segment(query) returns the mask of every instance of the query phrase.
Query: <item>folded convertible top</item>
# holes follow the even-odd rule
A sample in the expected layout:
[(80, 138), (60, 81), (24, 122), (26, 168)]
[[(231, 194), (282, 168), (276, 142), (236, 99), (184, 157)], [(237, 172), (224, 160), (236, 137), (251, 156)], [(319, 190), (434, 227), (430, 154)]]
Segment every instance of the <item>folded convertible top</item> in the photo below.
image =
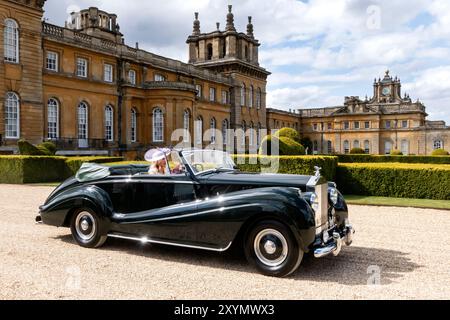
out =
[(86, 182), (100, 180), (108, 177), (109, 176), (132, 175), (140, 173), (148, 172), (149, 165), (133, 165), (111, 166), (113, 167), (98, 164), (94, 163), (84, 163), (81, 167), (77, 173), (75, 177), (79, 182)]

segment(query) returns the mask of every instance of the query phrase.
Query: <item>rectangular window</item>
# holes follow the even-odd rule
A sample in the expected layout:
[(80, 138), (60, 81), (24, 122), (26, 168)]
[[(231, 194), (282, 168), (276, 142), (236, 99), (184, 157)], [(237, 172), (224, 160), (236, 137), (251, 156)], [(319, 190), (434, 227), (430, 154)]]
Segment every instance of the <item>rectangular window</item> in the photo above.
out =
[(354, 129), (360, 129), (360, 123), (358, 122), (354, 122)]
[(408, 121), (402, 121), (402, 128), (408, 128)]
[(348, 121), (347, 121), (345, 122), (344, 123), (344, 129), (347, 130), (350, 128), (350, 125)]
[(313, 129), (314, 131), (318, 131), (318, 124), (313, 124)]
[(109, 83), (113, 82), (113, 66), (109, 64), (105, 64), (104, 67), (104, 81)]
[(391, 127), (391, 121), (386, 121), (385, 123), (385, 127), (386, 129), (390, 129)]
[(154, 79), (154, 81), (161, 82), (166, 81), (166, 77), (163, 75), (159, 74), (155, 74)]
[(197, 95), (196, 93), (197, 98), (202, 98), (202, 86), (198, 84), (196, 86)]
[(58, 70), (58, 54), (54, 52), (47, 52), (46, 61), (46, 69), (48, 70), (57, 72)]
[(212, 102), (215, 102), (216, 100), (216, 89), (214, 88), (210, 88), (209, 100)]
[(86, 78), (87, 77), (87, 73), (88, 63), (86, 59), (82, 58), (78, 58), (77, 61), (77, 69), (76, 74), (77, 76)]
[(365, 124), (365, 129), (370, 129), (370, 122), (366, 121)]
[(222, 104), (228, 104), (228, 92), (224, 90), (222, 90)]
[(130, 70), (129, 73), (129, 80), (130, 84), (135, 85), (136, 85), (136, 71), (132, 70)]
[(332, 130), (332, 123), (328, 123), (327, 128), (329, 129), (327, 130)]

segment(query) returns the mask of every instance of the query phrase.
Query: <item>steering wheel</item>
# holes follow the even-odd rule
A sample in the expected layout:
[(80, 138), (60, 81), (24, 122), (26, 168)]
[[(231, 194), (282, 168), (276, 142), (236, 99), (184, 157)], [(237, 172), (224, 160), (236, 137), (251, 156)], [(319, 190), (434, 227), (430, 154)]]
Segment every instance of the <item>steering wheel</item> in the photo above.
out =
[(204, 171), (204, 165), (199, 163), (194, 163), (193, 165), (194, 169), (198, 172), (200, 172)]

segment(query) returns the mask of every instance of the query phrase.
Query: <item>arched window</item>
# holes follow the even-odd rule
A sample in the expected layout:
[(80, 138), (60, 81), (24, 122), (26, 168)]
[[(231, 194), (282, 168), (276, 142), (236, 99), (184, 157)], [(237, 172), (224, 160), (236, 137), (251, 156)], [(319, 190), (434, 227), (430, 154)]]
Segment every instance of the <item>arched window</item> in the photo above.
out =
[(88, 107), (86, 103), (82, 102), (81, 102), (78, 107), (78, 131), (79, 147), (82, 148), (87, 148), (88, 146), (88, 134), (89, 136), (88, 127)]
[(5, 109), (5, 130), (6, 138), (17, 139), (20, 137), (20, 101), (18, 95), (13, 92), (9, 92), (6, 94)]
[(433, 149), (435, 150), (440, 149), (444, 149), (444, 144), (442, 140), (434, 140), (433, 143)]
[(317, 140), (316, 139), (313, 143), (313, 150), (314, 154), (317, 154), (318, 153), (319, 145)]
[(241, 145), (245, 147), (246, 143), (246, 137), (247, 125), (245, 121), (243, 121), (242, 124), (242, 132), (241, 141)]
[(212, 60), (213, 54), (213, 46), (212, 44), (208, 44), (207, 47), (207, 60)]
[(344, 153), (347, 154), (350, 152), (350, 146), (349, 141), (345, 140), (343, 145), (344, 147)]
[(59, 105), (57, 100), (52, 98), (48, 100), (47, 109), (47, 123), (48, 139), (53, 140), (55, 140), (59, 138)]
[(11, 19), (5, 19), (4, 36), (4, 60), (8, 62), (19, 63), (19, 30), (17, 22)]
[(164, 127), (164, 117), (163, 112), (160, 108), (156, 108), (153, 112), (153, 142), (163, 142), (164, 140), (164, 133), (163, 135)]
[(405, 139), (401, 141), (401, 151), (403, 155), (408, 155), (409, 153), (409, 141)]
[(196, 121), (195, 124), (195, 140), (197, 145), (202, 145), (203, 137), (203, 121), (202, 117), (199, 116)]
[(332, 141), (328, 141), (327, 144), (328, 154), (332, 154), (333, 152), (333, 148)]
[(360, 142), (357, 140), (355, 140), (353, 144), (353, 148), (360, 148)]
[(257, 144), (258, 148), (259, 147), (261, 140), (261, 132), (262, 128), (261, 123), (258, 123), (256, 134)]
[(189, 140), (190, 132), (190, 114), (189, 110), (185, 110), (183, 114), (183, 127), (184, 133), (183, 131), (184, 142), (188, 143), (190, 139)]
[(223, 144), (226, 145), (228, 144), (228, 134), (229, 124), (227, 119), (224, 119), (222, 123), (222, 128)]
[(210, 123), (210, 140), (211, 144), (215, 144), (216, 140), (216, 122), (215, 118), (211, 118)]
[(364, 151), (366, 154), (370, 154), (370, 142), (367, 140), (365, 140), (364, 143)]
[(114, 118), (114, 114), (112, 106), (109, 105), (105, 107), (105, 123), (104, 121), (105, 129), (105, 140), (109, 141), (110, 142), (114, 140), (114, 121), (113, 116)]
[(244, 83), (243, 83), (241, 87), (241, 106), (245, 106), (246, 104), (246, 87)]
[(392, 142), (390, 141), (385, 141), (385, 154), (388, 155), (391, 153), (392, 147)]
[(249, 135), (249, 146), (253, 146), (254, 144), (254, 123), (252, 122), (250, 123), (249, 132), (250, 130)]
[(133, 142), (133, 143), (137, 141), (137, 112), (135, 108), (134, 107), (131, 111), (131, 142)]
[(260, 109), (261, 108), (261, 104), (262, 98), (261, 89), (259, 88), (257, 88), (256, 99), (256, 105), (257, 109)]
[(253, 98), (254, 92), (254, 88), (251, 84), (249, 91), (249, 107), (252, 108), (253, 108)]

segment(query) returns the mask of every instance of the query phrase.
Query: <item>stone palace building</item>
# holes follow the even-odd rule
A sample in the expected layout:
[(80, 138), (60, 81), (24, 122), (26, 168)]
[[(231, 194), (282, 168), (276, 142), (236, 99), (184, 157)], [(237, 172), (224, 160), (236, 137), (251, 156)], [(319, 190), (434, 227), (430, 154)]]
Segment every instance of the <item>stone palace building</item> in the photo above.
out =
[[(231, 6), (229, 6), (224, 31), (217, 22), (217, 29), (209, 33), (202, 33), (199, 18), (196, 12), (192, 33), (187, 39), (189, 62), (185, 63), (139, 49), (138, 43), (133, 47), (126, 45), (116, 16), (93, 7), (72, 14), (71, 20), (62, 27), (43, 22), (43, 7), (46, 0), (0, 0), (0, 13), (3, 35), (0, 39), (0, 54), (4, 57), (0, 64), (0, 153), (17, 152), (17, 141), (22, 138), (36, 144), (47, 140), (54, 141), (62, 154), (121, 154), (132, 160), (150, 147), (173, 145), (181, 141), (184, 145), (200, 147), (211, 144), (232, 145), (240, 149), (255, 149), (262, 137), (263, 129), (274, 130), (284, 127), (292, 127), (313, 141), (315, 153), (344, 153), (357, 146), (372, 154), (384, 154), (395, 148), (409, 154), (430, 154), (433, 149), (449, 147), (450, 141), (450, 128), (440, 121), (427, 121), (425, 107), (420, 101), (412, 102), (408, 95), (402, 97), (400, 80), (392, 78), (389, 73), (374, 83), (374, 95), (372, 99), (346, 98), (343, 106), (319, 109), (303, 109), (292, 112), (266, 108), (266, 88), (269, 72), (259, 65), (259, 41), (255, 39), (251, 16), (245, 33), (236, 30)], [(245, 133), (236, 138), (229, 134), (230, 129)], [(191, 134), (172, 135), (176, 129), (183, 129)]]

